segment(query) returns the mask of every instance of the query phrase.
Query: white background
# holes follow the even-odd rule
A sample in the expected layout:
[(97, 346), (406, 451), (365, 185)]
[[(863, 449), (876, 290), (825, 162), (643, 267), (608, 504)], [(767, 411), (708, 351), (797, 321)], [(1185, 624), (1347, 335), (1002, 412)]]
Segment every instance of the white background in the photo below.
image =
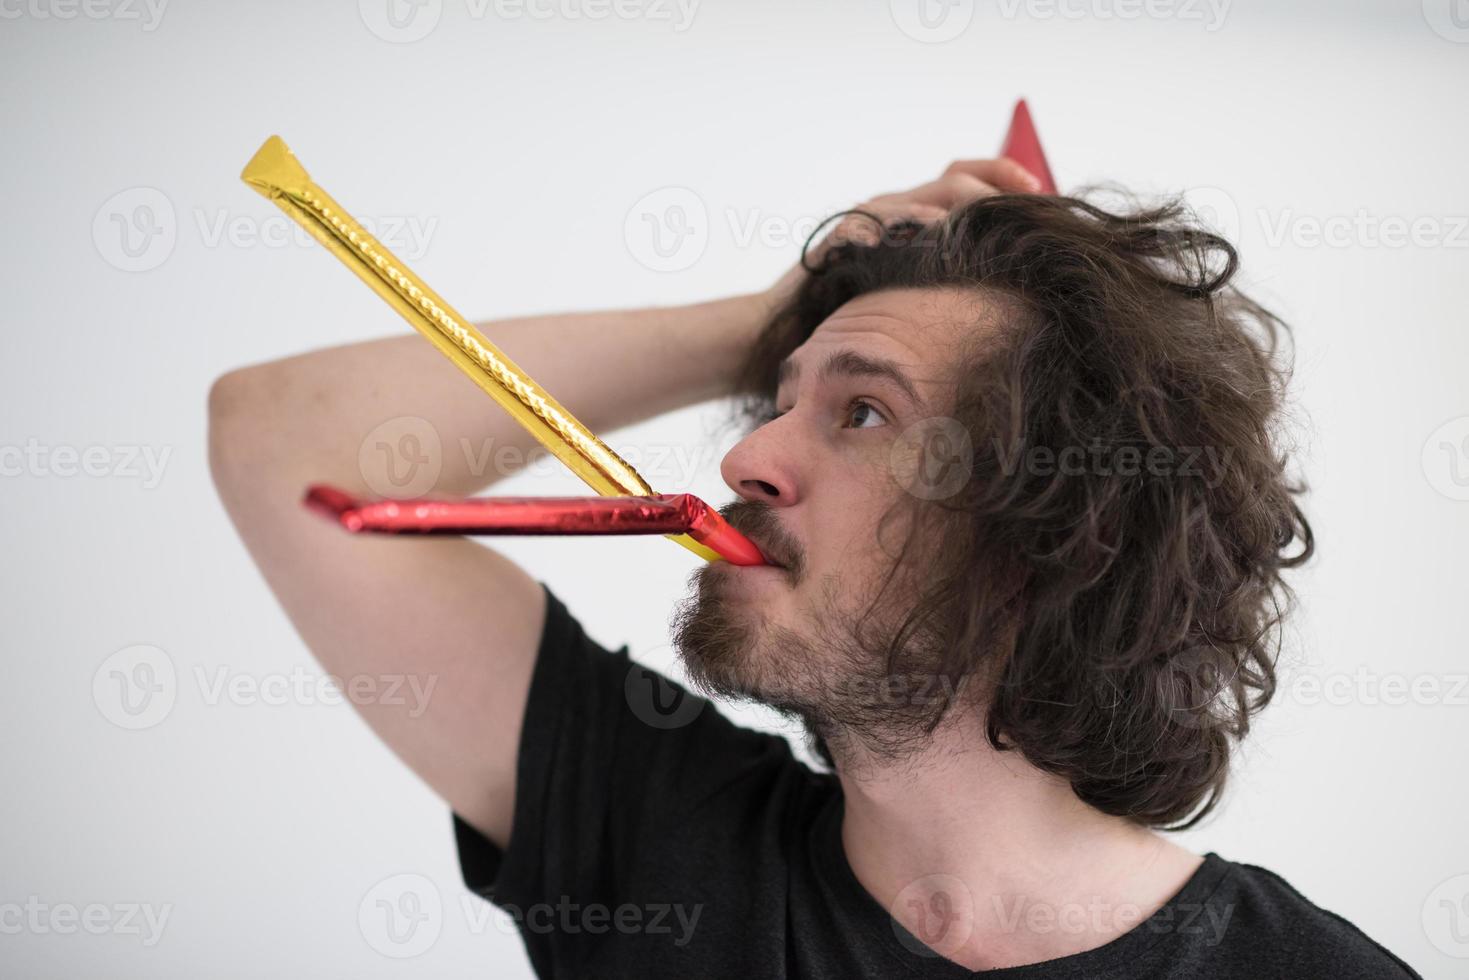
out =
[[(278, 705), (212, 693), (220, 678), (249, 685), (316, 669), (236, 540), (206, 474), (204, 403), (210, 380), (229, 368), (319, 346), (407, 331), (396, 314), (236, 177), (263, 139), (279, 132), (325, 188), (359, 217), (417, 222), (387, 241), (468, 317), (685, 301), (763, 287), (789, 264), (813, 219), (872, 195), (928, 180), (953, 158), (994, 153), (1015, 96), (1027, 95), (1064, 188), (1107, 179), (1153, 194), (1183, 191), (1242, 241), (1245, 281), (1297, 328), (1295, 415), (1321, 557), (1296, 580), (1304, 605), (1290, 632), (1285, 688), (1249, 745), (1223, 811), (1184, 843), (1271, 868), (1436, 979), (1469, 975), (1469, 874), (1464, 554), (1469, 553), (1469, 336), (1466, 329), (1469, 12), (1449, 2), (1239, 2), (1215, 9), (1189, 0), (933, 2), (926, 25), (912, 4), (704, 0), (689, 10), (623, 0), (624, 18), (592, 5), (431, 0), (391, 25), (383, 1), (135, 4), (0, 0), (3, 329), (0, 340), (4, 748), (0, 768), (0, 973), (24, 977), (529, 976), (519, 941), (461, 888), (446, 811), (347, 709), (293, 693)], [(632, 542), (510, 541), (503, 548), (563, 596), (597, 639), (668, 668), (667, 617), (697, 559), (656, 539)], [(687, 475), (666, 463), (653, 482), (723, 503), (715, 405), (607, 436), (619, 448), (678, 446), (699, 454)], [(146, 717), (120, 712), (113, 674), (152, 665), (160, 694)], [(405, 946), (383, 935), (377, 899), (424, 898), (422, 930)], [(502, 483), (500, 492), (583, 493), (571, 478), (547, 473)], [(660, 259), (649, 235), (689, 229), (680, 251)], [(152, 943), (129, 906), (169, 916)], [(93, 905), (94, 935), (67, 919)], [(95, 447), (88, 476), (68, 454)], [(153, 477), (133, 452), (165, 463)]]

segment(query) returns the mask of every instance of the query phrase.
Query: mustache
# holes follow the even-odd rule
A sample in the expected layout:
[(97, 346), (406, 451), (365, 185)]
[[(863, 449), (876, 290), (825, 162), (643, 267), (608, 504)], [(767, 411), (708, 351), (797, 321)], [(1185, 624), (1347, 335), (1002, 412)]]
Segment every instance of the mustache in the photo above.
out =
[(799, 542), (784, 528), (773, 507), (762, 501), (740, 498), (717, 509), (721, 516), (738, 531), (753, 540), (767, 558), (782, 566), (795, 578), (799, 578), (804, 568), (804, 554)]

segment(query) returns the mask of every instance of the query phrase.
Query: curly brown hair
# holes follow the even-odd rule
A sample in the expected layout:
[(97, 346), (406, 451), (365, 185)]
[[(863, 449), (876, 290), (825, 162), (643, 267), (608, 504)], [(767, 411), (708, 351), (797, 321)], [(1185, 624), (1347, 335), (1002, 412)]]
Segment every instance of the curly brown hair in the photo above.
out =
[(1229, 242), (1201, 227), (1179, 201), (1114, 213), (1078, 197), (1002, 195), (979, 199), (936, 224), (887, 226), (876, 242), (833, 245), (768, 324), (739, 373), (740, 420), (762, 420), (773, 407), (778, 365), (841, 305), (863, 294), (902, 288), (963, 288), (985, 293), (1015, 315), (963, 364), (951, 418), (968, 434), (967, 477), (952, 495), (920, 502), (946, 544), (920, 550), (925, 584), (887, 652), (888, 669), (899, 670), (907, 637), (939, 636), (945, 677), (985, 676), (988, 740), (1069, 781), (1079, 797), (1099, 810), (1154, 827), (1190, 827), (1215, 807), (1225, 783), (1232, 746), (1275, 692), (1281, 621), (1292, 599), (1280, 573), (1307, 560), (1313, 549), (1311, 528), (1297, 505), (1278, 426), (1288, 374), (1278, 344), (1286, 325), (1232, 285), (1239, 259)]

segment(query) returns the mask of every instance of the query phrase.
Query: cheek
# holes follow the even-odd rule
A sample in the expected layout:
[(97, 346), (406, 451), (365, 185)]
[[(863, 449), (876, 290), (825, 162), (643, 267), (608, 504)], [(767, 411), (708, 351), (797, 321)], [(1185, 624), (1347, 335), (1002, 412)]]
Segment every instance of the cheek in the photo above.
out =
[(894, 508), (898, 493), (893, 485), (875, 479), (864, 483), (855, 477), (841, 484), (842, 490), (817, 511), (824, 517), (812, 537), (807, 556), (812, 577), (831, 576), (851, 589), (883, 571), (901, 546), (908, 526), (901, 507)]
[(894, 473), (895, 447), (900, 447), (902, 440), (881, 431), (862, 433), (844, 433), (848, 437), (840, 441), (835, 457), (836, 463), (847, 479), (856, 480), (869, 487), (896, 486)]

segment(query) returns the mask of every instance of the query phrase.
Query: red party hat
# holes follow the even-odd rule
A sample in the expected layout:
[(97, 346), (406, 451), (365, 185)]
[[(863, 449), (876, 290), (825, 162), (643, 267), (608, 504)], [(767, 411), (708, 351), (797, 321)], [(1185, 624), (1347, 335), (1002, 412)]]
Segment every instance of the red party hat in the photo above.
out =
[(1021, 99), (1016, 103), (1011, 123), (999, 155), (1014, 160), (1041, 181), (1043, 193), (1054, 194), (1059, 193), (1047, 161), (1025, 100)]

